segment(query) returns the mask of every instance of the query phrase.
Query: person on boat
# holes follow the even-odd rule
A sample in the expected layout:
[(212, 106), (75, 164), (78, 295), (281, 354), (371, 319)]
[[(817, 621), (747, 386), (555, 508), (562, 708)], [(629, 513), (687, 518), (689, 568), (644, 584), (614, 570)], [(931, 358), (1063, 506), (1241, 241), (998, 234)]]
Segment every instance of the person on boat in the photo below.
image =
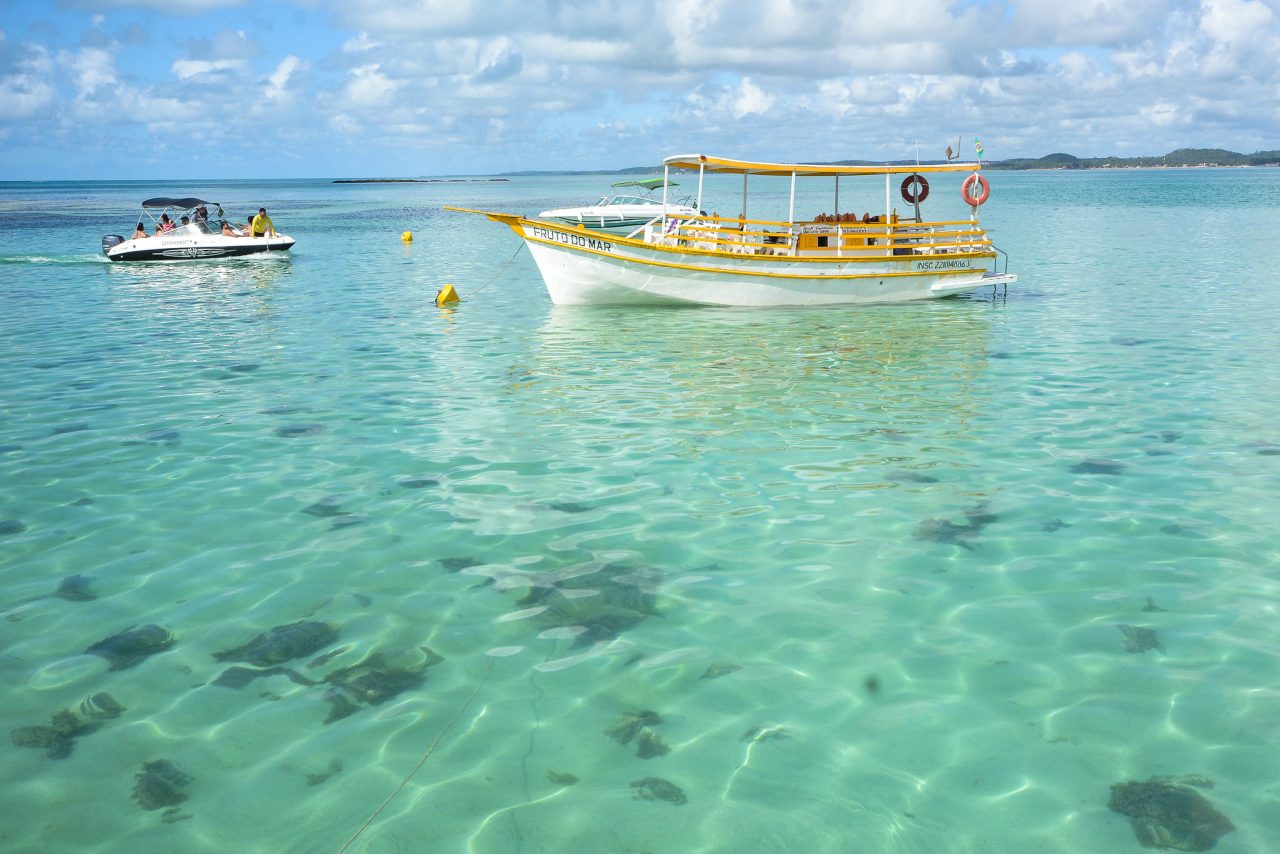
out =
[(136, 227), (135, 231), (130, 239), (137, 239), (144, 238), (149, 236), (146, 231), (143, 223), (139, 222)]
[(242, 233), (237, 231), (231, 227), (230, 223), (223, 219), (221, 229), (221, 235), (229, 237), (238, 237), (243, 236)]
[(194, 213), (193, 221), (198, 222), (207, 222), (208, 216), (206, 207), (202, 205), (197, 207)]
[(161, 219), (158, 224), (155, 232), (156, 236), (166, 233), (174, 229), (175, 225), (167, 213), (163, 213)]
[(180, 226), (184, 227), (190, 224), (190, 219), (186, 216), (182, 216)]
[(267, 215), (265, 208), (260, 208), (257, 216), (251, 219), (252, 233), (253, 237), (262, 237), (268, 234), (273, 237), (278, 235), (271, 220)]

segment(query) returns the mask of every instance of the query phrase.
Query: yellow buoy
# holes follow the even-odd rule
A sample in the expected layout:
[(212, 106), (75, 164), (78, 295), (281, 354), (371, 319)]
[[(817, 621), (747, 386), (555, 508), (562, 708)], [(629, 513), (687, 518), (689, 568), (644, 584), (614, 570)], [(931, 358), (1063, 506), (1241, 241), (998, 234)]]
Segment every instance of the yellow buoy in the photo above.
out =
[(403, 233), (401, 238), (402, 242), (407, 243), (411, 243), (413, 239), (412, 231), (405, 230)]
[(460, 301), (460, 298), (453, 285), (447, 284), (436, 294), (436, 305), (441, 307), (447, 304)]

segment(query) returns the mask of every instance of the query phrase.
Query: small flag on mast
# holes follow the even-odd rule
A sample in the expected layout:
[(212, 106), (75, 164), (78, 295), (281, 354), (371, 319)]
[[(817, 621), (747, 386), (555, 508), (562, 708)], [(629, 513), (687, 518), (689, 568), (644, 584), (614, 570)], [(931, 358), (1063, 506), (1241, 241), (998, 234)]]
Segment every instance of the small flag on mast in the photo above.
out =
[(978, 157), (980, 158), (983, 156), (984, 150), (983, 146), (979, 139), (975, 137), (975, 149)]

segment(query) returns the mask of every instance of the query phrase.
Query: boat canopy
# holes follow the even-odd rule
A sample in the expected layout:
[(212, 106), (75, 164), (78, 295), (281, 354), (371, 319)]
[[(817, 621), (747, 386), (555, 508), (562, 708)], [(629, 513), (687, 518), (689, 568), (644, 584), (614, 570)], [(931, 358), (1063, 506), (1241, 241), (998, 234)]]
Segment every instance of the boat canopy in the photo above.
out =
[(663, 186), (680, 186), (675, 182), (671, 182), (659, 177), (616, 182), (610, 185), (615, 188), (634, 187), (641, 187), (648, 190), (653, 190)]
[(202, 205), (215, 205), (219, 204), (215, 202), (210, 202), (197, 198), (178, 198), (159, 197), (142, 201), (142, 208), (163, 208), (172, 207), (185, 209), (192, 208)]
[(955, 172), (973, 172), (981, 168), (981, 164), (972, 162), (951, 162), (940, 164), (899, 164), (865, 165), (811, 164), (787, 164), (736, 160), (697, 154), (669, 156), (663, 162), (664, 167), (671, 169), (684, 169), (710, 173), (719, 173), (789, 177), (795, 175), (821, 177), (852, 175), (874, 175)]

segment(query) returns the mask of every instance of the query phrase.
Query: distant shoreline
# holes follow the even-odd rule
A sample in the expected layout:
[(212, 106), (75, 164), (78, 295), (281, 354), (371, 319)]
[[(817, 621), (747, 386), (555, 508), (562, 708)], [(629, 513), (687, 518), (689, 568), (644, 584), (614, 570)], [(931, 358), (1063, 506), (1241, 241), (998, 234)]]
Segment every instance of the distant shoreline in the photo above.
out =
[(376, 178), (354, 179), (336, 179), (330, 182), (336, 184), (402, 183), (455, 183), (478, 182), (509, 182), (510, 178), (500, 177), (490, 178), (433, 178), (429, 179), (419, 178)]
[[(983, 168), (993, 170), (1030, 171), (1069, 171), (1118, 169), (1280, 167), (1280, 150), (1260, 151), (1248, 155), (1222, 149), (1187, 148), (1174, 151), (1162, 156), (1080, 158), (1070, 154), (1056, 153), (1039, 158), (1016, 158), (982, 161)], [(565, 170), (521, 171), (498, 173), (510, 177), (637, 174), (661, 173), (663, 166), (659, 164), (652, 166), (630, 167), (611, 171), (597, 170), (570, 171)], [(819, 165), (862, 166), (907, 166), (918, 163), (914, 160), (879, 161), (861, 160), (842, 160), (829, 162), (799, 161)], [(938, 165), (948, 162), (940, 159), (920, 160), (918, 165)]]

